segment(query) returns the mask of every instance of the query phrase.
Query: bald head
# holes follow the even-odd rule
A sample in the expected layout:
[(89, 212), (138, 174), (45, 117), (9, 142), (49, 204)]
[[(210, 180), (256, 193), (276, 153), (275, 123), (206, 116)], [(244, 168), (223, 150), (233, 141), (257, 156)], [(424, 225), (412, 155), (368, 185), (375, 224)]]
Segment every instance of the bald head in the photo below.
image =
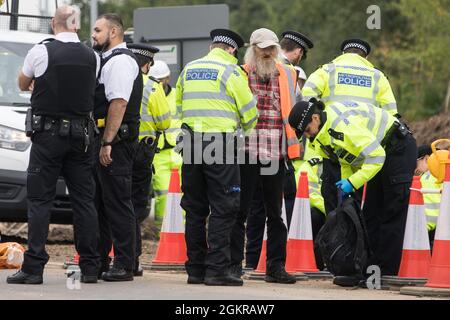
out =
[(75, 32), (80, 29), (80, 9), (76, 6), (64, 5), (57, 8), (55, 15), (52, 21), (52, 25), (55, 33), (62, 32)]

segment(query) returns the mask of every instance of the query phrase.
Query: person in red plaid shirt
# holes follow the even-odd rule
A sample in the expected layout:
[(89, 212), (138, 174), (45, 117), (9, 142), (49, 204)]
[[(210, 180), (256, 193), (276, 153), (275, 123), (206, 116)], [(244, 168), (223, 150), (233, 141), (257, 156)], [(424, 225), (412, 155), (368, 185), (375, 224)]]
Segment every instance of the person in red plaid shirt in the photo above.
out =
[(250, 46), (246, 53), (244, 69), (248, 72), (249, 85), (257, 100), (257, 107), (259, 115), (258, 122), (255, 128), (246, 138), (246, 156), (245, 163), (240, 165), (241, 177), (241, 207), (231, 237), (231, 272), (236, 276), (242, 276), (242, 261), (244, 257), (245, 222), (257, 186), (261, 184), (268, 227), (268, 237), (266, 275), (265, 280), (269, 282), (288, 283), (296, 283), (296, 278), (285, 271), (287, 229), (281, 217), (283, 186), (285, 171), (285, 158), (294, 159), (300, 157), (300, 145), (292, 129), (286, 125), (290, 110), (295, 103), (296, 73), (293, 68), (278, 61), (280, 54), (280, 48), (278, 38), (274, 32), (268, 29), (262, 28), (253, 32), (250, 39)]

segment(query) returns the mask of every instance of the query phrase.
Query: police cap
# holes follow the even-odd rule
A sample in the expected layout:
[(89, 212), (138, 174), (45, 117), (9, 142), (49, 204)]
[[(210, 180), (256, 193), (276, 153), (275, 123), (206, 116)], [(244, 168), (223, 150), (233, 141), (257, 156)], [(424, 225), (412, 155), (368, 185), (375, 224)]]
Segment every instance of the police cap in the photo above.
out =
[(313, 42), (306, 36), (298, 32), (290, 30), (289, 30), (282, 33), (282, 38), (285, 38), (293, 41), (297, 44), (302, 48), (304, 53), (303, 54), (302, 60), (306, 59), (308, 50), (313, 48), (314, 46)]
[(315, 102), (301, 101), (295, 104), (292, 109), (289, 115), (289, 119), (288, 120), (291, 127), (295, 130), (298, 137), (302, 136), (307, 126), (312, 120), (312, 116), (315, 110)]
[(215, 29), (210, 32), (210, 36), (213, 43), (223, 43), (228, 45), (236, 49), (238, 49), (244, 46), (244, 41), (240, 35), (230, 30), (226, 29)]
[(130, 49), (135, 55), (139, 55), (145, 58), (152, 59), (153, 59), (154, 55), (160, 51), (158, 48), (148, 45), (144, 44), (140, 44), (130, 43), (131, 44), (127, 44), (128, 49)]
[(341, 51), (344, 51), (350, 48), (354, 48), (362, 50), (365, 54), (367, 56), (370, 54), (371, 48), (368, 42), (364, 41), (365, 40), (358, 39), (354, 38), (356, 39), (348, 39), (343, 41), (341, 45)]

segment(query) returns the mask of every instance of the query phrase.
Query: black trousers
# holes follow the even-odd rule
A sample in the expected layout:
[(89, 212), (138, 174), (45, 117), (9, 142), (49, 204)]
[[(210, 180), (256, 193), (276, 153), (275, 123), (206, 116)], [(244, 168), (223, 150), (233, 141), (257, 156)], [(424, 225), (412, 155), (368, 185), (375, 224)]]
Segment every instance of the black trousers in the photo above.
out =
[(382, 275), (397, 275), (400, 263), (409, 200), (410, 188), (414, 171), (416, 166), (417, 150), (415, 139), (409, 134), (405, 139), (399, 140), (394, 146), (386, 148), (386, 159), (383, 167), (373, 179), (368, 182), (364, 207), (363, 212), (368, 231), (370, 246), (374, 254), (369, 264), (380, 266)]
[[(318, 209), (312, 206), (311, 211), (311, 220), (312, 226), (313, 240), (315, 240), (318, 233), (326, 221), (326, 217), (324, 213), (323, 213)], [(319, 270), (323, 270), (324, 269), (324, 265), (322, 257), (320, 251), (318, 247), (314, 246), (314, 252), (315, 256), (316, 264)]]
[(101, 134), (96, 141), (96, 195), (95, 199), (99, 220), (99, 251), (101, 259), (101, 267), (102, 271), (108, 271), (110, 261), (108, 254), (113, 245), (115, 255), (114, 260), (114, 266), (118, 268), (123, 268), (129, 271), (134, 270), (135, 258), (136, 236), (136, 219), (131, 199), (132, 187), (132, 168), (134, 159), (138, 144), (137, 139), (133, 141), (122, 141), (112, 146), (112, 151), (111, 156), (113, 160), (109, 166), (105, 167), (101, 165), (98, 159), (98, 155), (100, 147)]
[(49, 130), (33, 134), (27, 178), (28, 218), (28, 249), (25, 253), (22, 268), (24, 272), (35, 275), (42, 275), (45, 265), (48, 261), (49, 257), (45, 250), (45, 244), (47, 239), (52, 205), (55, 197), (57, 180), (61, 174), (64, 178), (68, 189), (73, 210), (73, 219), (75, 247), (80, 256), (79, 265), (83, 275), (97, 275), (99, 264), (99, 257), (97, 249), (97, 236), (98, 229), (97, 214), (94, 204), (94, 183), (92, 174), (93, 158), (93, 149), (91, 145), (85, 153), (84, 141), (68, 137), (60, 137), (57, 132), (59, 126), (53, 125)]
[(267, 216), (267, 232), (268, 236), (267, 245), (267, 272), (270, 273), (278, 269), (285, 267), (286, 251), (287, 229), (282, 220), (281, 215), (281, 211), (284, 179), (285, 173), (284, 160), (278, 162), (279, 170), (273, 175), (261, 175), (262, 164), (242, 164), (240, 168), (241, 174), (241, 184), (242, 188), (241, 199), (241, 205), (231, 237), (231, 265), (241, 265), (244, 255), (245, 229), (245, 224), (258, 183), (261, 183), (263, 200), (265, 209), (265, 216)]
[[(188, 260), (185, 265), (188, 275), (212, 277), (224, 275), (228, 273), (230, 262), (230, 235), (239, 209), (241, 189), (240, 185), (239, 164), (220, 164), (216, 162), (211, 164), (200, 163), (196, 164), (191, 158), (190, 164), (185, 161), (187, 156), (193, 157), (193, 152), (189, 155), (183, 154), (184, 162), (182, 168), (182, 186), (183, 196), (180, 204), (186, 212), (186, 220), (185, 235)], [(203, 142), (202, 151), (211, 143)], [(208, 219), (208, 228), (206, 231), (206, 223)]]
[(291, 220), (295, 201), (295, 200), (297, 188), (297, 183), (295, 177), (295, 170), (291, 163), (290, 162), (286, 162), (289, 163), (288, 168), (286, 171), (285, 179), (284, 184), (284, 197), (286, 210), (286, 214), (288, 226), (289, 228)]
[[(261, 186), (258, 185), (251, 207), (250, 211), (247, 218), (246, 233), (247, 238), (245, 260), (246, 258), (246, 267), (254, 269), (257, 267), (261, 251), (265, 225), (266, 221)], [(311, 210), (311, 215), (313, 239), (315, 239), (317, 234), (326, 221), (325, 215), (319, 210), (313, 207)], [(317, 247), (317, 251), (315, 248), (315, 256), (317, 265), (319, 269), (324, 269), (323, 260)]]
[(266, 216), (264, 204), (263, 191), (261, 183), (259, 182), (256, 187), (255, 193), (251, 203), (246, 222), (246, 236), (247, 240), (246, 245), (246, 251), (245, 255), (246, 267), (254, 269), (257, 267), (259, 261), (262, 245), (264, 233), (266, 222)]
[(155, 154), (150, 145), (146, 144), (144, 140), (141, 140), (139, 144), (133, 164), (132, 175), (132, 202), (136, 219), (136, 242), (135, 265), (136, 269), (138, 266), (139, 258), (142, 253), (141, 223), (148, 217), (149, 213), (148, 205), (149, 201), (152, 175), (152, 162)]
[(324, 200), (326, 215), (337, 208), (339, 202), (338, 195), (338, 190), (335, 184), (341, 179), (341, 173), (340, 164), (332, 161), (329, 159), (323, 158), (323, 170), (321, 178), (322, 180), (321, 192), (323, 196)]

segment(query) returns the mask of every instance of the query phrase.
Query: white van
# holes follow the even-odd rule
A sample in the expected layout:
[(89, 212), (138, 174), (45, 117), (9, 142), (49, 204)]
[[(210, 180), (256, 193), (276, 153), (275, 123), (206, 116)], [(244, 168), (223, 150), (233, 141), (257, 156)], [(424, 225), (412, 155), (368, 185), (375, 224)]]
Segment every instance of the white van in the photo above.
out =
[[(23, 222), (27, 221), (26, 184), (27, 171), (31, 142), (25, 134), (25, 119), (26, 111), (30, 106), (30, 99), (31, 93), (20, 91), (17, 84), (17, 76), (23, 65), (24, 59), (29, 49), (34, 45), (51, 36), (52, 35), (18, 31), (0, 30), (0, 37), (0, 221)], [(57, 187), (57, 195), (53, 204), (52, 223), (70, 223), (71, 215), (70, 202), (64, 182), (61, 178)]]

